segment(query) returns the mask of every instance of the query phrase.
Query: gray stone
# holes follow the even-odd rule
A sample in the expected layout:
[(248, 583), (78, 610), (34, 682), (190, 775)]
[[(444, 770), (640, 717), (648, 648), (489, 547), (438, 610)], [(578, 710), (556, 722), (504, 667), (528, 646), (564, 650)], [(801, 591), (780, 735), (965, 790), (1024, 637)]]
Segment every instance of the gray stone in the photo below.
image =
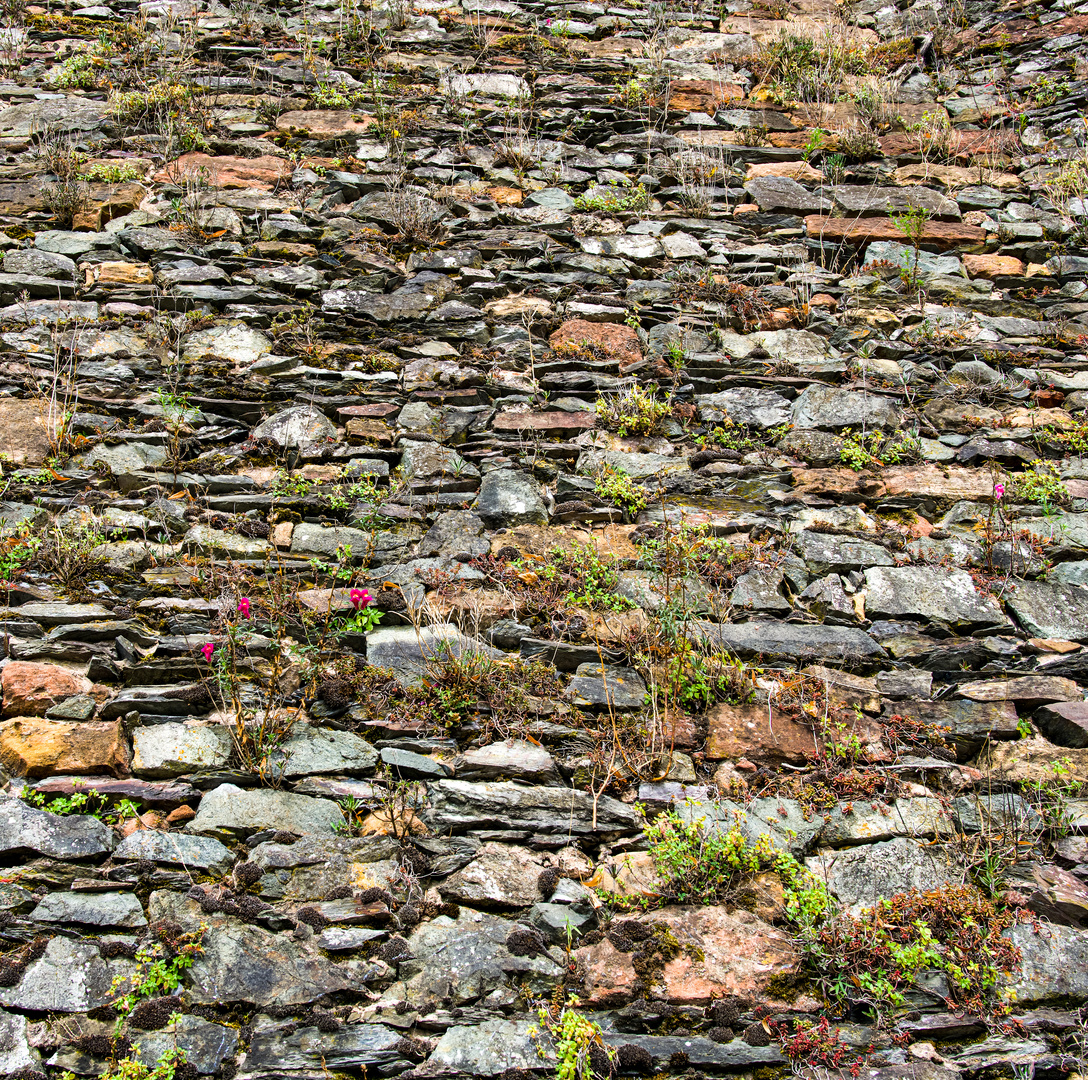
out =
[(332, 834), (336, 826), (343, 821), (343, 814), (335, 802), (277, 790), (261, 789), (244, 790), (231, 784), (222, 784), (203, 795), (196, 817), (185, 826), (187, 831), (195, 833), (219, 832), (246, 834), (269, 828), (303, 834)]
[(547, 1040), (541, 1040), (530, 1035), (531, 1024), (527, 1021), (496, 1019), (487, 1020), (475, 1026), (452, 1026), (443, 1033), (428, 1061), (428, 1066), (464, 1076), (494, 1076), (510, 1069), (537, 1071), (549, 1064), (554, 1068), (555, 1050), (547, 1046)]
[(402, 444), (403, 454), (401, 464), (402, 473), (407, 480), (411, 481), (415, 490), (427, 490), (444, 486), (444, 490), (473, 490), (480, 475), (479, 470), (453, 450), (435, 443), (421, 443), (404, 440)]
[(255, 1033), (245, 1056), (244, 1064), (238, 1075), (242, 1078), (320, 1077), (324, 1075), (344, 1073), (383, 1076), (394, 1075), (411, 1067), (411, 1059), (403, 1055), (404, 1040), (400, 1031), (380, 1024), (348, 1024), (334, 1032), (322, 1033), (315, 1027), (285, 1026)]
[(99, 446), (81, 457), (81, 463), (86, 467), (92, 467), (100, 462), (106, 465), (111, 473), (116, 476), (134, 472), (139, 472), (159, 465), (167, 460), (167, 454), (162, 446), (139, 442), (127, 442), (111, 446)]
[(719, 422), (726, 417), (735, 424), (766, 429), (788, 423), (790, 419), (790, 402), (780, 395), (762, 388), (738, 387), (711, 394), (699, 395), (695, 399), (699, 408), (700, 418), (707, 423)]
[(268, 755), (268, 768), (276, 775), (289, 779), (332, 773), (354, 776), (367, 774), (373, 771), (378, 761), (378, 752), (365, 739), (354, 733), (300, 724), (292, 728), (290, 735)]
[(449, 766), (428, 756), (411, 751), (394, 747), (384, 747), (380, 753), (381, 762), (387, 767), (392, 777), (400, 779), (433, 780), (452, 777), (455, 773)]
[(451, 510), (440, 514), (418, 545), (417, 556), (421, 558), (444, 557), (466, 554), (476, 557), (490, 552), (490, 540), (483, 535), (485, 526), (480, 517), (469, 511)]
[(199, 1074), (206, 1075), (216, 1072), (226, 1057), (233, 1056), (238, 1046), (238, 1032), (233, 1028), (220, 1024), (212, 1023), (194, 1015), (182, 1015), (175, 1028), (172, 1024), (166, 1031), (140, 1032), (135, 1042), (133, 1057), (153, 1069), (161, 1057), (175, 1046), (185, 1052), (185, 1060), (195, 1066)]
[(394, 837), (378, 836), (360, 838), (303, 836), (293, 844), (265, 842), (253, 848), (249, 860), (266, 871), (259, 884), (260, 895), (265, 899), (298, 902), (321, 900), (334, 889), (349, 881), (358, 890), (372, 887), (387, 888), (398, 878), (399, 846)]
[(39, 1054), (30, 1044), (28, 1038), (28, 1020), (24, 1016), (0, 1011), (0, 1073), (9, 1074), (26, 1069), (36, 1072), (42, 1072)]
[(74, 280), (76, 275), (76, 263), (67, 256), (34, 248), (27, 248), (8, 252), (3, 259), (3, 269), (5, 273), (37, 275), (41, 277)]
[(410, 627), (380, 627), (367, 634), (367, 659), (371, 665), (393, 669), (399, 681), (413, 684), (426, 675), (434, 665), (440, 665), (444, 656), (458, 656), (474, 652), (497, 659), (503, 657), (501, 652), (465, 635), (450, 624), (439, 624), (417, 629)]
[(548, 955), (514, 956), (506, 946), (506, 941), (514, 925), (507, 919), (463, 908), (456, 919), (440, 916), (419, 926), (408, 939), (412, 959), (399, 963), (400, 984), (395, 984), (387, 993), (391, 1000), (407, 1000), (413, 1008), (437, 1005), (444, 1000), (446, 1008), (475, 1003), (494, 995), (491, 1000), (513, 999), (518, 992), (539, 995), (549, 994), (562, 979), (563, 967)]
[(956, 202), (925, 186), (915, 185), (900, 187), (875, 187), (865, 184), (845, 184), (831, 188), (835, 203), (843, 211), (862, 217), (895, 215), (914, 207), (928, 209), (934, 218), (958, 220), (961, 215)]
[(14, 139), (25, 139), (49, 130), (58, 134), (88, 132), (98, 128), (107, 114), (106, 101), (95, 101), (80, 97), (67, 97), (52, 97), (0, 109), (0, 137)]
[(29, 917), (41, 922), (107, 927), (134, 928), (146, 926), (147, 922), (139, 901), (134, 894), (123, 892), (53, 892), (44, 897)]
[(477, 514), (489, 528), (512, 527), (523, 524), (547, 524), (548, 516), (540, 483), (528, 473), (517, 470), (503, 469), (487, 473), (483, 478), (475, 508)]
[(602, 1037), (609, 1046), (633, 1045), (645, 1050), (653, 1056), (655, 1069), (667, 1070), (674, 1054), (684, 1054), (691, 1068), (717, 1071), (750, 1069), (759, 1066), (784, 1065), (786, 1060), (777, 1045), (753, 1046), (739, 1037), (723, 1044), (704, 1037), (656, 1036), (609, 1032)]
[(579, 665), (567, 688), (572, 703), (578, 706), (602, 706), (623, 709), (641, 708), (645, 703), (647, 691), (646, 685), (637, 672), (629, 668), (590, 663)]
[(961, 831), (970, 834), (985, 832), (989, 835), (1000, 833), (1011, 836), (1025, 836), (1029, 834), (1039, 834), (1045, 826), (1044, 820), (1037, 810), (1021, 796), (1013, 793), (964, 795), (952, 801), (952, 808)]
[(693, 798), (688, 798), (674, 806), (674, 810), (683, 821), (699, 824), (709, 832), (727, 833), (736, 826), (750, 843), (757, 844), (764, 837), (776, 849), (789, 852), (799, 858), (811, 850), (820, 836), (823, 826), (822, 819), (806, 813), (804, 808), (794, 800), (778, 798), (764, 798), (752, 800), (747, 806), (725, 799), (708, 802)]
[(1061, 746), (1076, 748), (1088, 748), (1088, 701), (1077, 701), (1057, 702), (1037, 708), (1033, 719), (1049, 740)]
[[(182, 343), (182, 358), (193, 364), (214, 360), (225, 361), (234, 364), (252, 364), (272, 351), (273, 341), (262, 332), (239, 322), (218, 325), (188, 334)], [(274, 426), (271, 431), (260, 429), (277, 418), (273, 417), (257, 426), (253, 433), (255, 437), (271, 437), (282, 445), (296, 445), (280, 442), (279, 435), (283, 434), (284, 428)], [(305, 430), (304, 414), (317, 411), (309, 407), (296, 407), (285, 411), (299, 417), (294, 422), (298, 430)]]
[(917, 617), (942, 621), (953, 627), (967, 629), (984, 629), (1006, 626), (1007, 620), (999, 605), (992, 597), (980, 595), (970, 574), (965, 571), (921, 566), (875, 567), (865, 571), (865, 610), (869, 618), (906, 618)]
[(191, 932), (205, 926), (201, 952), (186, 976), (187, 989), (193, 1003), (223, 1005), (234, 1003), (252, 1004), (264, 1007), (306, 1004), (326, 995), (349, 989), (361, 989), (361, 979), (357, 974), (328, 961), (315, 947), (284, 934), (275, 934), (255, 925), (218, 913), (204, 912), (196, 901), (176, 892), (156, 891), (149, 897), (148, 914), (152, 922), (171, 919), (179, 923), (184, 931)]
[(587, 836), (596, 833), (619, 834), (639, 831), (639, 817), (633, 808), (607, 796), (597, 799), (595, 826), (593, 798), (586, 791), (557, 788), (528, 788), (506, 782), (473, 783), (457, 780), (442, 780), (430, 787), (429, 806), (423, 812), (423, 819), (437, 832), (479, 830), (525, 830), (534, 833)]
[[(890, 262), (901, 268), (913, 270), (915, 263), (915, 249), (910, 245), (893, 241), (880, 241), (869, 244), (864, 255), (864, 264), (882, 261)], [(917, 267), (919, 275), (964, 276), (963, 265), (956, 255), (939, 255), (920, 250), (917, 253)]]
[(900, 414), (892, 400), (865, 392), (821, 385), (812, 385), (801, 393), (792, 405), (793, 421), (796, 427), (835, 430), (854, 427), (881, 428), (897, 428), (900, 422)]
[(537, 882), (544, 867), (527, 849), (517, 846), (490, 842), (482, 845), (473, 860), (442, 883), (440, 888), (443, 895), (457, 902), (463, 902), (475, 908), (504, 909), (527, 907), (539, 898)]
[(252, 439), (268, 438), (282, 448), (292, 448), (335, 439), (336, 428), (321, 411), (310, 406), (299, 406), (286, 409), (260, 422), (252, 431)]
[(457, 775), (463, 780), (489, 780), (508, 779), (536, 785), (554, 785), (560, 782), (554, 758), (545, 748), (526, 740), (509, 739), (467, 751), (457, 762)]
[(130, 962), (108, 963), (101, 958), (97, 945), (57, 935), (50, 940), (42, 957), (28, 965), (19, 983), (13, 987), (0, 987), (0, 1005), (31, 1012), (79, 1013), (102, 1006), (113, 999), (112, 983), (115, 976), (135, 970), (135, 965)]
[(763, 656), (769, 659), (783, 659), (795, 662), (818, 660), (827, 663), (840, 663), (884, 657), (885, 651), (875, 640), (858, 628), (824, 625), (804, 625), (766, 620), (752, 620), (745, 623), (718, 624), (700, 621), (695, 625), (710, 643), (744, 658)]
[(826, 817), (821, 837), (823, 841), (833, 846), (845, 846), (855, 844), (870, 844), (899, 837), (926, 839), (950, 835), (954, 832), (954, 823), (951, 815), (938, 799), (925, 797), (895, 799), (888, 803), (854, 801), (847, 814), (841, 806), (836, 806)]
[(1088, 931), (1055, 924), (1041, 924), (1037, 931), (1030, 923), (1013, 925), (1004, 934), (1022, 951), (1019, 969), (1005, 985), (1011, 1001), (1020, 1006), (1038, 1002), (1068, 1000), (1079, 1002), (1088, 997)]
[(60, 859), (80, 859), (109, 853), (116, 846), (116, 838), (112, 829), (97, 818), (81, 815), (60, 816), (33, 808), (20, 798), (0, 798), (0, 854), (34, 853)]
[(1006, 594), (1006, 602), (1009, 609), (1027, 632), (1034, 637), (1068, 640), (1088, 644), (1088, 590), (1072, 585), (1018, 580)]
[(960, 880), (962, 873), (957, 873), (938, 848), (926, 846), (906, 837), (898, 837), (889, 841), (870, 844), (861, 847), (817, 854), (805, 860), (806, 865), (853, 914), (876, 905), (878, 901), (912, 889), (923, 891), (941, 888)]
[(198, 524), (188, 530), (181, 541), (182, 546), (203, 555), (245, 559), (259, 559), (270, 553), (272, 547), (267, 541), (218, 530), (206, 525)]
[(178, 866), (194, 870), (224, 873), (234, 861), (234, 857), (228, 848), (213, 838), (174, 832), (168, 833), (152, 829), (141, 829), (124, 838), (113, 853), (115, 860), (151, 861), (161, 865)]
[(886, 548), (875, 543), (851, 537), (803, 530), (794, 536), (794, 550), (804, 561), (810, 572), (821, 576), (831, 573), (841, 574), (870, 567), (894, 565), (894, 560)]
[(334, 558), (340, 548), (350, 548), (352, 560), (365, 559), (372, 543), (370, 534), (361, 530), (342, 526), (328, 527), (302, 522), (296, 525), (292, 533), (290, 550), (292, 554), (317, 555)]
[(784, 177), (763, 177), (748, 181), (744, 186), (746, 191), (763, 211), (786, 211), (802, 214), (814, 214), (829, 211), (835, 206), (830, 199), (809, 190), (795, 180)]
[(136, 776), (157, 779), (183, 775), (194, 771), (216, 769), (227, 765), (233, 752), (233, 739), (228, 729), (222, 725), (197, 723), (163, 723), (136, 729), (133, 733), (133, 750), (132, 771)]

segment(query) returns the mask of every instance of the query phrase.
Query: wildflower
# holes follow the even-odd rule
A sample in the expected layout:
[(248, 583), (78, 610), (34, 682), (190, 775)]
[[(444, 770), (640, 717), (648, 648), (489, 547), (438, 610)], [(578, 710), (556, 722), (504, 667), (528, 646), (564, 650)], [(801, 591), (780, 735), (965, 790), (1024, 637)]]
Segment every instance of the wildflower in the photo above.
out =
[(238, 603), (238, 610), (242, 617), (247, 620), (250, 616), (250, 600), (244, 596)]
[(1000, 483), (994, 484), (994, 495), (995, 499), (999, 500), (1003, 498), (1005, 494), (1005, 486)]
[(368, 607), (373, 600), (366, 590), (355, 588), (350, 591), (350, 598), (351, 602), (355, 608)]
[(215, 650), (215, 645), (211, 642), (206, 642), (202, 648), (202, 652), (206, 662), (210, 663)]

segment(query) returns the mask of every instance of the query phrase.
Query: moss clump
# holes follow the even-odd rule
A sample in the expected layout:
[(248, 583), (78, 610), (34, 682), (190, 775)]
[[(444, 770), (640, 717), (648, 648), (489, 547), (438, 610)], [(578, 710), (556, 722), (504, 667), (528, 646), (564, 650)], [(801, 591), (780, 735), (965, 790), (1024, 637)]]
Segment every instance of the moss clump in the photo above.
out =
[(744, 1042), (753, 1047), (765, 1047), (770, 1045), (771, 1041), (771, 1036), (769, 1032), (760, 1021), (754, 1021), (745, 1028), (742, 1035)]
[(791, 1004), (796, 1001), (804, 987), (808, 985), (809, 980), (801, 973), (795, 972), (791, 973), (779, 973), (768, 979), (765, 988), (768, 995), (777, 1000)]

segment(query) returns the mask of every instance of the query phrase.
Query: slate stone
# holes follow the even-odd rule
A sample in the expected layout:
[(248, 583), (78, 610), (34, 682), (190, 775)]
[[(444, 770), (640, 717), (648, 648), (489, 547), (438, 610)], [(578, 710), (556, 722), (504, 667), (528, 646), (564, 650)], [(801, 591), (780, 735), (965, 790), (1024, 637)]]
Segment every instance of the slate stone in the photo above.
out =
[(865, 571), (865, 608), (868, 618), (922, 618), (938, 620), (956, 628), (976, 630), (1002, 627), (1008, 624), (1000, 605), (991, 597), (980, 595), (971, 576), (966, 571), (955, 571), (923, 566), (872, 567)]
[(421, 628), (418, 632), (414, 627), (379, 627), (367, 634), (367, 656), (369, 664), (393, 670), (398, 680), (408, 684), (415, 683), (429, 672), (431, 666), (440, 662), (444, 655), (460, 656), (466, 653), (474, 652), (497, 659), (503, 656), (500, 652), (463, 634), (450, 624), (440, 624)]
[(422, 924), (407, 938), (412, 958), (398, 964), (400, 997), (418, 1009), (444, 1002), (447, 1007), (459, 1007), (485, 999), (492, 994), (500, 997), (518, 987), (535, 994), (549, 994), (563, 977), (563, 967), (549, 955), (522, 956), (511, 953), (506, 944), (512, 925), (508, 919), (463, 908), (456, 919), (443, 915)]
[(190, 933), (204, 924), (207, 928), (202, 939), (203, 950), (189, 970), (186, 981), (194, 1003), (223, 1005), (233, 1003), (269, 1006), (301, 1005), (349, 988), (361, 988), (361, 976), (328, 962), (314, 946), (222, 914), (204, 912), (198, 903), (178, 893), (162, 890), (151, 893), (147, 914), (152, 923), (170, 917)]
[(441, 780), (429, 789), (429, 805), (421, 816), (435, 830), (460, 832), (483, 829), (506, 830), (525, 830), (547, 834), (591, 835), (595, 832), (606, 834), (638, 831), (638, 816), (632, 808), (604, 795), (597, 801), (595, 827), (593, 800), (586, 792), (574, 789), (548, 788), (525, 788), (509, 782), (470, 783), (458, 780)]
[(60, 859), (81, 859), (110, 853), (116, 845), (116, 839), (112, 829), (97, 818), (81, 815), (60, 816), (33, 808), (19, 798), (0, 799), (0, 853), (11, 855), (30, 852)]
[(847, 428), (867, 429), (898, 428), (900, 420), (899, 410), (892, 399), (860, 391), (840, 389), (836, 387), (813, 385), (803, 391), (794, 402), (792, 408), (792, 420), (797, 429), (818, 428), (837, 431)]
[(133, 733), (133, 772), (142, 778), (163, 779), (199, 771), (220, 768), (227, 765), (233, 753), (234, 745), (231, 733), (223, 725), (183, 723), (163, 723), (137, 729)]
[(308, 406), (300, 406), (287, 409), (275, 414), (254, 427), (252, 434), (253, 439), (268, 438), (279, 446), (288, 449), (334, 439), (336, 434), (335, 426), (318, 409)]
[(753, 620), (745, 623), (715, 624), (697, 620), (695, 625), (710, 643), (744, 658), (763, 656), (769, 659), (783, 659), (795, 662), (814, 661), (845, 664), (884, 657), (884, 649), (866, 633), (856, 628), (824, 625), (805, 625), (765, 620)]
[(177, 832), (168, 833), (152, 829), (143, 829), (133, 833), (123, 839), (112, 854), (115, 860), (151, 861), (161, 865), (176, 866), (197, 870), (224, 873), (234, 861), (234, 857), (228, 848), (212, 837), (192, 836)]
[(248, 859), (266, 872), (258, 884), (259, 893), (264, 899), (297, 902), (321, 900), (334, 890), (346, 884), (361, 890), (373, 887), (388, 889), (398, 876), (400, 847), (396, 840), (388, 836), (338, 837), (303, 836), (293, 843), (286, 844), (264, 841), (252, 849)]
[(1037, 933), (1030, 923), (1011, 926), (1004, 934), (1021, 950), (1021, 960), (1018, 971), (1005, 983), (1011, 999), (1018, 1005), (1067, 999), (1078, 1001), (1088, 996), (1088, 931), (1060, 925), (1042, 925)]
[(41, 901), (30, 915), (32, 919), (47, 923), (76, 924), (99, 927), (136, 928), (146, 926), (147, 922), (139, 901), (134, 894), (123, 892), (66, 893), (62, 892), (52, 892)]
[(1088, 748), (1088, 701), (1075, 701), (1057, 702), (1038, 708), (1033, 715), (1035, 722), (1050, 741), (1062, 746), (1077, 748)]
[(31, 1046), (28, 1039), (28, 1020), (24, 1016), (0, 1011), (0, 1069), (7, 1074), (15, 1073), (25, 1069), (41, 1073), (41, 1061), (38, 1051)]
[(750, 180), (744, 186), (745, 190), (759, 206), (761, 210), (770, 211), (784, 210), (804, 214), (810, 214), (830, 211), (834, 205), (831, 199), (805, 188), (795, 180), (784, 177), (762, 177)]
[(186, 1061), (194, 1066), (201, 1075), (208, 1075), (216, 1072), (226, 1058), (233, 1056), (238, 1046), (239, 1038), (238, 1033), (234, 1028), (210, 1022), (197, 1016), (186, 1014), (166, 1031), (140, 1032), (134, 1052), (134, 1058), (153, 1069), (164, 1053), (176, 1046), (185, 1052)]
[(380, 753), (381, 762), (387, 766), (392, 776), (396, 778), (426, 780), (432, 780), (452, 777), (454, 773), (453, 769), (441, 762), (421, 754), (393, 747), (384, 747)]
[(258, 1077), (307, 1076), (320, 1073), (326, 1069), (333, 1071), (359, 1070), (368, 1075), (372, 1073), (381, 1076), (394, 1075), (411, 1067), (413, 1061), (403, 1054), (403, 1034), (394, 1028), (375, 1023), (349, 1024), (336, 1032), (322, 1033), (315, 1027), (284, 1026), (255, 1033), (246, 1054), (244, 1070), (239, 1076)]
[(555, 760), (545, 748), (526, 740), (508, 739), (469, 750), (457, 761), (456, 772), (458, 777), (464, 780), (491, 780), (508, 779), (536, 785), (554, 785), (560, 782)]
[(511, 527), (524, 524), (538, 523), (547, 524), (548, 518), (541, 486), (530, 474), (521, 471), (501, 469), (486, 473), (481, 483), (475, 511), (489, 528)]
[(599, 706), (626, 709), (640, 708), (645, 702), (647, 691), (646, 685), (637, 672), (629, 668), (591, 663), (579, 665), (566, 690), (575, 706)]
[(268, 768), (277, 775), (289, 779), (321, 774), (336, 773), (350, 776), (367, 775), (373, 771), (378, 761), (378, 752), (362, 737), (352, 732), (331, 730), (310, 725), (300, 724), (292, 728), (290, 734), (270, 753)]
[(790, 402), (780, 395), (761, 388), (739, 387), (710, 394), (698, 395), (696, 399), (702, 419), (709, 423), (719, 422), (725, 416), (735, 424), (765, 429), (786, 424), (790, 419)]
[(452, 1026), (443, 1033), (428, 1060), (430, 1067), (470, 1076), (495, 1076), (509, 1069), (537, 1071), (555, 1060), (555, 1053), (530, 1034), (531, 1025), (528, 1021), (510, 1020), (495, 1018), (474, 1026)]
[(290, 831), (300, 834), (331, 834), (344, 816), (335, 802), (269, 789), (244, 790), (232, 784), (222, 784), (203, 795), (196, 817), (185, 826), (187, 831), (195, 833), (212, 833), (222, 831), (227, 834), (248, 834), (267, 828)]
[(1088, 644), (1088, 591), (1076, 586), (1033, 581), (1017, 581), (1006, 595), (1007, 606), (1023, 628), (1033, 637), (1067, 640)]
[(39, 1012), (79, 1013), (102, 1006), (113, 998), (113, 977), (135, 971), (135, 965), (126, 961), (104, 962), (95, 945), (61, 936), (50, 938), (42, 957), (28, 965), (18, 984), (12, 987), (0, 987), (0, 1005), (24, 1011)]

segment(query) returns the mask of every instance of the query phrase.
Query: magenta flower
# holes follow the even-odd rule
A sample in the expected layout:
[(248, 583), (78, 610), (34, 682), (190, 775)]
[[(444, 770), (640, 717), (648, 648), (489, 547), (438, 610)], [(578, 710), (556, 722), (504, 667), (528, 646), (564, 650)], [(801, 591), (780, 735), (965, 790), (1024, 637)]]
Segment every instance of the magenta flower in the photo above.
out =
[(238, 606), (238, 610), (242, 617), (247, 620), (250, 616), (250, 600), (244, 597), (239, 600)]
[(994, 485), (994, 493), (995, 499), (999, 500), (1003, 498), (1005, 494), (1005, 486), (1000, 483)]
[(370, 594), (365, 589), (353, 588), (350, 592), (350, 601), (356, 609), (369, 606), (372, 601)]
[(202, 652), (206, 662), (210, 663), (215, 650), (215, 645), (211, 642), (206, 642), (202, 648)]

